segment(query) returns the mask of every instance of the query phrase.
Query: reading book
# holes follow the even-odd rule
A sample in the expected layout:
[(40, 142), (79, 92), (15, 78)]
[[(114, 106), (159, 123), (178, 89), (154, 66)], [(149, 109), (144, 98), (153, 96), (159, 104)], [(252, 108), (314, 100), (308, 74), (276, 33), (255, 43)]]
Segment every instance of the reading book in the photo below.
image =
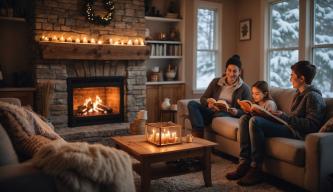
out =
[(268, 111), (262, 107), (248, 100), (239, 100), (237, 101), (241, 108), (246, 112), (252, 112), (257, 115), (265, 118), (272, 121), (289, 126), (287, 122), (286, 122), (282, 119)]
[(213, 98), (209, 98), (208, 97), (207, 102), (210, 102), (214, 104), (214, 106), (215, 106), (220, 110), (228, 111), (230, 108), (229, 104), (224, 100), (217, 100), (217, 101)]

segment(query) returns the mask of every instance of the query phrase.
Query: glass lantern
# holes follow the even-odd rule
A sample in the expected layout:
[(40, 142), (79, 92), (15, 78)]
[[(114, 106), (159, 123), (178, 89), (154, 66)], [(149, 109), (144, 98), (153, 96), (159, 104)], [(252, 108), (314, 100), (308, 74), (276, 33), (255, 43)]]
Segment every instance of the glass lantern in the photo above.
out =
[(154, 144), (158, 146), (163, 146), (175, 144), (178, 144), (182, 142), (182, 135), (181, 126), (171, 122), (160, 122), (156, 123), (150, 123), (146, 124), (145, 134), (147, 142)]

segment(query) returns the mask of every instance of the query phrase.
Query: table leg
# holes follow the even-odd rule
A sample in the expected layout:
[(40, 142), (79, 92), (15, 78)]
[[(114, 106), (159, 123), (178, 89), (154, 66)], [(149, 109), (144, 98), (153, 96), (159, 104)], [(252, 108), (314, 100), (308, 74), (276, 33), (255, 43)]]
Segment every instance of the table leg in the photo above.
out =
[(151, 170), (150, 163), (144, 162), (142, 162), (141, 179), (141, 192), (149, 192), (150, 188), (151, 178)]
[(204, 155), (202, 159), (203, 159), (203, 174), (205, 185), (206, 187), (210, 187), (212, 186), (211, 173), (211, 148), (205, 148), (204, 153)]

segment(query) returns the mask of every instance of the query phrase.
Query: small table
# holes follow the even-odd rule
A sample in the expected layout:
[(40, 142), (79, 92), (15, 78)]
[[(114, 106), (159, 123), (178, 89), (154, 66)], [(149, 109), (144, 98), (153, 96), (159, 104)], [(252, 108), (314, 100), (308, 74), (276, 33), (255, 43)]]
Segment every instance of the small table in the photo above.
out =
[(133, 165), (133, 169), (141, 176), (141, 191), (144, 192), (149, 191), (151, 179), (155, 179), (185, 174), (190, 172), (188, 171), (172, 169), (168, 168), (165, 163), (158, 163), (163, 162), (176, 160), (184, 158), (200, 157), (202, 165), (200, 170), (202, 170), (204, 181), (206, 187), (212, 186), (211, 175), (211, 161), (210, 163), (211, 149), (218, 144), (204, 139), (197, 138), (193, 138), (193, 143), (185, 143), (160, 147), (151, 144), (145, 141), (144, 135), (135, 135), (133, 136), (117, 136), (112, 138), (115, 142), (117, 147), (122, 150), (128, 153), (140, 162), (140, 163)]

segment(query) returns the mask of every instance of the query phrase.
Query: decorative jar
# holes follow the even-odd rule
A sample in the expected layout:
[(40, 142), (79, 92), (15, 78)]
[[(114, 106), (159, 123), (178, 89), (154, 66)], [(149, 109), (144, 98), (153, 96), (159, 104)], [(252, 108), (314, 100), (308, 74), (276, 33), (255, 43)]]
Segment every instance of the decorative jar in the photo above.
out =
[(147, 142), (151, 143), (158, 146), (164, 146), (169, 145), (182, 143), (182, 135), (181, 126), (171, 122), (159, 122), (157, 123), (150, 123), (146, 124), (145, 134)]

